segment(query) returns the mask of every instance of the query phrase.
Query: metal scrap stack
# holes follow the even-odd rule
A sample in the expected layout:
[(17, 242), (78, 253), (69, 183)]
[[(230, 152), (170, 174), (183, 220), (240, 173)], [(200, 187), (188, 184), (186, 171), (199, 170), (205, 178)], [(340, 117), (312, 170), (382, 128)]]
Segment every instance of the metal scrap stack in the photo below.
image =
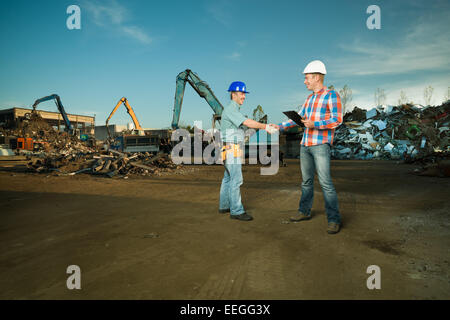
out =
[(46, 153), (41, 157), (32, 157), (28, 164), (28, 168), (36, 172), (54, 172), (60, 175), (73, 175), (81, 173), (88, 173), (96, 175), (103, 175), (109, 177), (125, 177), (129, 175), (137, 175), (144, 176), (159, 175), (164, 172), (174, 172), (182, 167), (171, 162), (170, 156), (164, 153), (153, 155), (149, 153), (124, 153), (112, 150), (110, 151), (94, 152), (90, 151), (86, 152), (72, 149), (72, 151), (67, 153), (51, 154)]
[(72, 136), (65, 132), (60, 132), (54, 129), (38, 116), (40, 115), (34, 114), (29, 121), (23, 121), (16, 129), (1, 129), (0, 133), (6, 136), (16, 136), (33, 138), (33, 141), (39, 145), (39, 150), (34, 152), (21, 150), (20, 154), (27, 158), (26, 165), (27, 170), (33, 172), (53, 173), (59, 175), (73, 175), (81, 173), (87, 173), (112, 177), (126, 177), (130, 175), (148, 176), (155, 175), (160, 175), (160, 173), (177, 171), (182, 167), (173, 163), (169, 155), (164, 153), (152, 154), (147, 152), (143, 153), (124, 153), (112, 150), (110, 151), (102, 151), (90, 146), (85, 142), (81, 141), (77, 136)]
[(440, 106), (430, 107), (424, 107), (411, 105), (393, 106), (380, 106), (367, 111), (357, 108), (345, 114), (343, 124), (336, 129), (334, 146), (332, 150), (332, 158), (337, 159), (359, 159), (363, 160), (374, 159), (401, 159), (408, 161), (436, 154), (441, 156), (450, 154), (450, 100)]

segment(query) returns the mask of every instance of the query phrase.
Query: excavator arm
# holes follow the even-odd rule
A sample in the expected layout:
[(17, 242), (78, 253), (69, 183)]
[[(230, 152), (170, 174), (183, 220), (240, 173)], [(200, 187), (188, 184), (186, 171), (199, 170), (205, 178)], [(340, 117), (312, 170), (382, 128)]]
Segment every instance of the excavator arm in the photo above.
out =
[(223, 111), (223, 107), (207, 83), (199, 78), (197, 74), (188, 69), (178, 74), (176, 81), (176, 88), (174, 105), (173, 116), (172, 124), (171, 125), (173, 129), (178, 129), (179, 121), (183, 99), (186, 83), (187, 81), (199, 95), (200, 97), (204, 98), (213, 110), (215, 119), (219, 119)]
[(110, 114), (106, 121), (106, 126), (108, 133), (108, 134), (111, 139), (111, 135), (110, 130), (108, 125), (109, 121), (113, 115), (123, 102), (127, 110), (128, 115), (129, 114), (133, 121), (136, 130), (144, 130), (140, 125), (135, 114), (128, 101), (125, 97), (122, 97), (116, 105)]
[(73, 133), (73, 128), (65, 111), (60, 98), (58, 95), (54, 94), (47, 96), (39, 99), (35, 101), (32, 107), (33, 107), (33, 112), (36, 112), (36, 109), (37, 105), (44, 101), (55, 100), (56, 105), (59, 111), (62, 116), (65, 123), (65, 130), (71, 133)]

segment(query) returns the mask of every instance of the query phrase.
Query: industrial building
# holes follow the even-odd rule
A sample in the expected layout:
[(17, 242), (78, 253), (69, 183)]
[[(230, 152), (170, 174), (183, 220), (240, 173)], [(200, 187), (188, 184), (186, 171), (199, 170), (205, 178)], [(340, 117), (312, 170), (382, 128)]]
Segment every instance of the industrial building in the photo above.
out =
[[(17, 107), (13, 108), (0, 110), (0, 124), (4, 127), (14, 128), (25, 118), (27, 114), (31, 114), (32, 109), (22, 108), (18, 108)], [(67, 114), (69, 120), (74, 128), (79, 130), (80, 134), (89, 134), (93, 135), (95, 126), (95, 117), (83, 115)], [(47, 122), (52, 126), (60, 130), (64, 130), (65, 127), (64, 122), (62, 115), (58, 112), (47, 111), (39, 110), (35, 111)]]

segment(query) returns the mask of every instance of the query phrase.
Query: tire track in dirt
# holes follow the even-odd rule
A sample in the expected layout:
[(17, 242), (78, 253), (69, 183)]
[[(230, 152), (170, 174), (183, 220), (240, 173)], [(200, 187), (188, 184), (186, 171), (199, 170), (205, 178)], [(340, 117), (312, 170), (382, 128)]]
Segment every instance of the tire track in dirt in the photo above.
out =
[(239, 259), (225, 267), (224, 273), (218, 274), (216, 273), (210, 276), (203, 286), (201, 288), (195, 299), (237, 299), (240, 297), (245, 278), (245, 266), (244, 259)]
[(266, 245), (239, 258), (223, 268), (221, 273), (215, 273), (211, 275), (201, 288), (195, 299), (223, 299), (262, 298), (266, 297), (277, 298), (281, 298), (285, 293), (287, 286), (283, 268), (283, 263), (279, 245), (271, 243)]
[(261, 298), (270, 296), (274, 299), (282, 297), (286, 290), (287, 286), (283, 268), (283, 264), (281, 253), (281, 249), (279, 245), (275, 243), (271, 243), (252, 253), (247, 257), (248, 262), (247, 267), (247, 286), (257, 297), (261, 296)]

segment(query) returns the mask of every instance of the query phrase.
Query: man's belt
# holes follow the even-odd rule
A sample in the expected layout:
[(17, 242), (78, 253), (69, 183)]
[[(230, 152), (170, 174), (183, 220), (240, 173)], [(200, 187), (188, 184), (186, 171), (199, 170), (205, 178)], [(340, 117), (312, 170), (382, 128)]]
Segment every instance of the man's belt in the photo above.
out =
[(242, 143), (234, 142), (224, 142), (226, 141), (222, 142), (222, 143), (224, 146), (227, 145), (238, 145)]
[(227, 142), (223, 142), (222, 153), (222, 160), (225, 161), (227, 153), (232, 150), (233, 150), (233, 157), (242, 157), (243, 154), (241, 149), (240, 144), (231, 143)]

